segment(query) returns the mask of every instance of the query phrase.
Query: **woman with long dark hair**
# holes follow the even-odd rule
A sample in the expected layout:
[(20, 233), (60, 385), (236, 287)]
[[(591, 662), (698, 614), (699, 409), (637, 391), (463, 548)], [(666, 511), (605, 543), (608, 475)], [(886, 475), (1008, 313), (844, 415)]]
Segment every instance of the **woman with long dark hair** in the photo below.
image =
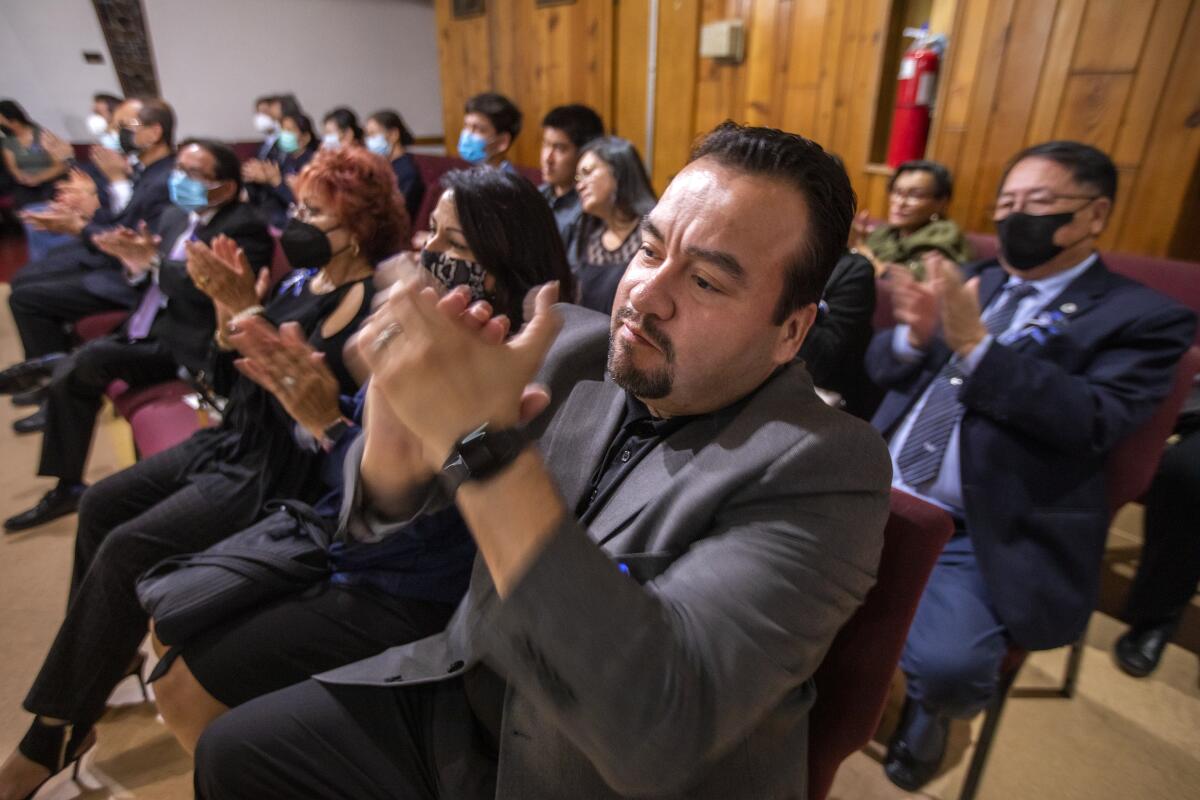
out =
[(640, 225), (642, 218), (656, 204), (656, 197), (637, 149), (627, 140), (612, 135), (590, 141), (583, 149), (577, 166), (576, 185), (583, 214), (567, 235), (568, 258), (580, 287), (580, 304), (606, 314), (610, 314), (617, 285), (627, 266), (641, 245)]
[[(393, 646), (427, 636), (443, 629), (467, 585), (476, 547), (454, 505), (414, 519), (403, 531), (382, 539), (348, 523), (337, 529), (329, 553), (332, 575), (306, 589), (249, 610), (231, 612), (226, 620), (167, 650), (155, 671), (156, 696), (165, 722), (190, 752), (206, 725), (229, 708)], [(561, 289), (572, 292), (572, 282), (552, 213), (538, 191), (523, 178), (491, 168), (451, 172), (443, 178), (444, 191), (431, 216), (431, 236), (421, 254), (421, 275), (442, 290), (455, 288), (469, 295), (466, 312), (505, 321), (514, 332), (524, 321), (523, 301), (539, 285), (558, 280)], [(267, 337), (246, 371), (275, 392), (300, 424), (318, 436), (325, 421), (338, 416), (338, 400), (331, 380), (306, 379), (305, 374), (323, 370), (301, 347), (293, 357), (278, 357), (278, 350), (290, 348), (286, 341), (276, 344)], [(365, 412), (374, 442), (402, 425), (392, 418), (385, 397), (372, 395), (369, 385), (360, 390), (351, 436), (358, 436)], [(316, 514), (335, 526), (341, 504), (341, 469), (324, 469), (333, 490), (316, 506)], [(316, 388), (300, 402), (291, 405), (279, 380), (285, 374)], [(256, 524), (264, 529), (292, 528), (295, 512), (280, 511)], [(351, 444), (339, 440), (333, 452), (345, 454)], [(397, 460), (404, 447), (399, 443), (386, 457)], [(377, 346), (369, 335), (360, 347)]]

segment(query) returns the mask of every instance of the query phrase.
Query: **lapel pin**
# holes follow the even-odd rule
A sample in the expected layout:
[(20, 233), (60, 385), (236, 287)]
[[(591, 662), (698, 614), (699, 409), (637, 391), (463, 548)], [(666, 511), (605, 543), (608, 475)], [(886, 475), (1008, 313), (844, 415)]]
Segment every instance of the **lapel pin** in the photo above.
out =
[(1073, 314), (1078, 310), (1078, 306), (1074, 303), (1068, 302), (1061, 305), (1059, 310), (1065, 314)]

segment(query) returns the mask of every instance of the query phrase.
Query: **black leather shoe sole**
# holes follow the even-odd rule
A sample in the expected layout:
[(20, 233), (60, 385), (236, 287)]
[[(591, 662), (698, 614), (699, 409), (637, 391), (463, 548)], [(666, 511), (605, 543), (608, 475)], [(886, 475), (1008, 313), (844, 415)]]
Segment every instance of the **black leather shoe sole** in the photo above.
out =
[(1141, 632), (1128, 631), (1118, 639), (1114, 647), (1114, 657), (1119, 668), (1128, 675), (1137, 678), (1147, 677), (1157, 669), (1164, 650), (1171, 636), (1171, 632), (1163, 628), (1154, 628)]
[(40, 405), (45, 399), (48, 393), (48, 388), (44, 385), (38, 385), (33, 388), (14, 394), (11, 401), (14, 406), (21, 407), (27, 407)]
[(53, 520), (77, 512), (83, 492), (83, 486), (77, 489), (56, 497), (48, 495), (33, 508), (9, 518), (4, 523), (5, 533), (14, 533), (40, 526)]
[(45, 429), (46, 423), (46, 415), (44, 409), (41, 409), (28, 416), (18, 420), (13, 423), (13, 431), (19, 434), (25, 434), (41, 432)]
[(0, 371), (0, 394), (12, 394), (30, 389), (38, 385), (53, 372), (56, 363), (66, 357), (66, 353), (56, 353), (32, 359), (19, 363)]

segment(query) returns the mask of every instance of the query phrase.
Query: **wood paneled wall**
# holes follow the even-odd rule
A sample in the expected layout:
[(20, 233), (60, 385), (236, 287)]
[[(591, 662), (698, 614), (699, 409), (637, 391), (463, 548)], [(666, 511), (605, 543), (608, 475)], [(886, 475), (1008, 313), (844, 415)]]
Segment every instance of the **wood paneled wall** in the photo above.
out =
[(1200, 1), (1186, 0), (963, 0), (952, 40), (929, 156), (950, 165), (958, 180), (951, 214), (971, 230), (991, 230), (990, 208), (1005, 162), (1022, 147), (1051, 139), (1075, 139), (1093, 144), (1111, 154), (1121, 174), (1113, 220), (1101, 243), (1104, 248), (1197, 258), (1200, 254), (1171, 246), (1179, 227), (1196, 225), (1196, 220), (1185, 218), (1186, 198), (1200, 159)]
[[(991, 231), (990, 207), (1004, 163), (1023, 146), (1053, 138), (1077, 138), (1109, 151), (1121, 170), (1116, 216), (1101, 245), (1122, 250), (1200, 259), (1200, 235), (1194, 234), (1200, 196), (1200, 0), (933, 0), (931, 14), (949, 32), (950, 48), (943, 66), (928, 157), (948, 163), (957, 177), (952, 213), (967, 229)], [(894, 15), (912, 12), (906, 0), (660, 0), (652, 175), (660, 191), (682, 166), (695, 139), (724, 119), (780, 127), (810, 136), (844, 159), (862, 204), (878, 216), (885, 212), (888, 170), (870, 157), (891, 109), (880, 98), (882, 82), (896, 79), (885, 66)], [(575, 4), (538, 9), (531, 0), (489, 0), (485, 17), (451, 21), (449, 0), (437, 0), (447, 137), (457, 136), (463, 100), (472, 93), (490, 88), (510, 94), (526, 111), (526, 130), (517, 142), (516, 161), (536, 164), (540, 115), (558, 102), (586, 102), (599, 110), (614, 131), (646, 149), (647, 57), (649, 0), (576, 0)], [(747, 32), (747, 57), (738, 65), (698, 58), (699, 29), (703, 24), (729, 18), (743, 18)]]
[(484, 15), (458, 20), (453, 18), (451, 0), (435, 0), (443, 94), (443, 113), (448, 152), (453, 152), (461, 126), (463, 107), (468, 98), (482, 91), (497, 91), (511, 98), (524, 112), (524, 129), (517, 139), (510, 158), (518, 164), (536, 166), (539, 162), (541, 117), (553, 106), (573, 102), (585, 103), (596, 109), (606, 121), (613, 117), (613, 64), (614, 0), (576, 0), (572, 4), (538, 8), (532, 0), (487, 0)]

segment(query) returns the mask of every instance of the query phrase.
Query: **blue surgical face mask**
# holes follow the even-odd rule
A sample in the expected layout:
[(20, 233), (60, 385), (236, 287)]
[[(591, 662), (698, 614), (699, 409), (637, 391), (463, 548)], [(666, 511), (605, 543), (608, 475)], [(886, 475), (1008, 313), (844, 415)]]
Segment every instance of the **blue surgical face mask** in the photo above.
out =
[(119, 136), (116, 132), (106, 130), (97, 137), (98, 141), (101, 146), (115, 152), (125, 154), (121, 144)]
[(367, 149), (376, 154), (385, 157), (390, 154), (392, 147), (383, 134), (376, 134), (366, 138), (365, 142)]
[(293, 153), (299, 149), (298, 135), (292, 131), (282, 130), (279, 134), (276, 143), (280, 150), (286, 154)]
[(210, 187), (201, 181), (190, 177), (180, 170), (176, 170), (171, 173), (169, 184), (170, 199), (176, 205), (185, 210), (193, 212), (200, 212), (210, 206), (208, 194)]
[(486, 149), (487, 143), (483, 137), (466, 129), (462, 129), (458, 143), (458, 154), (465, 160), (473, 164), (480, 164), (486, 161), (487, 157)]
[(327, 133), (323, 135), (322, 146), (324, 149), (335, 150), (340, 148), (341, 144), (339, 135), (335, 133)]

